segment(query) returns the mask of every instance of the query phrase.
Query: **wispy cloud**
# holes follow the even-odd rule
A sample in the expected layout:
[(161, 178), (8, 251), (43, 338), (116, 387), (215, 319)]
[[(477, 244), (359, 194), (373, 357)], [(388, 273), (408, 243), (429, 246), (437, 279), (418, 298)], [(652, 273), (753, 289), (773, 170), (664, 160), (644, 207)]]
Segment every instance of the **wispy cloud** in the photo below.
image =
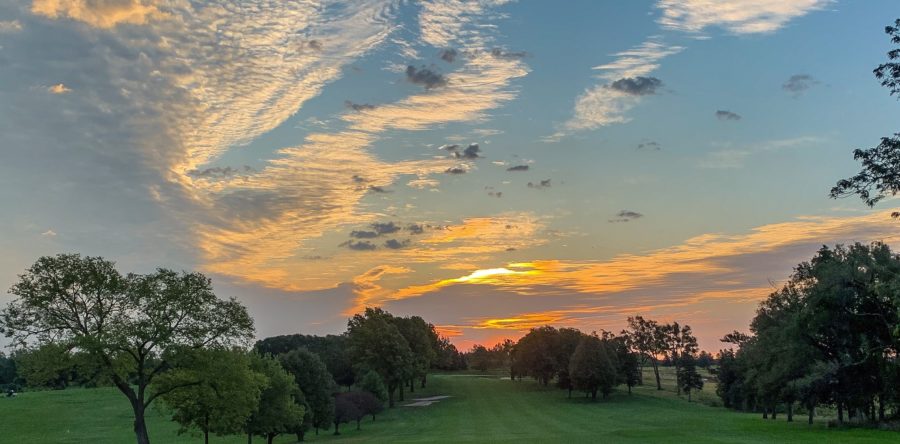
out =
[(566, 135), (576, 131), (596, 129), (598, 127), (630, 121), (626, 113), (639, 103), (642, 96), (654, 94), (662, 85), (662, 81), (648, 75), (657, 69), (661, 60), (681, 51), (684, 47), (667, 45), (656, 39), (651, 39), (634, 48), (615, 54), (616, 59), (609, 63), (592, 68), (603, 73), (600, 77), (604, 82), (588, 89), (576, 99), (574, 116), (562, 125), (561, 129), (546, 140), (555, 141)]
[(31, 9), (32, 13), (54, 19), (66, 18), (82, 22), (98, 28), (111, 28), (121, 24), (127, 24), (142, 25), (151, 20), (164, 18), (168, 16), (158, 9), (154, 0), (107, 0), (103, 1), (81, 0), (33, 0)]
[(752, 34), (773, 32), (783, 27), (791, 20), (805, 15), (813, 11), (822, 9), (834, 2), (830, 0), (791, 0), (787, 1), (769, 0), (736, 0), (728, 1), (706, 0), (659, 0), (656, 5), (663, 15), (657, 20), (664, 28), (693, 33), (699, 33), (711, 27), (718, 27), (735, 34)]

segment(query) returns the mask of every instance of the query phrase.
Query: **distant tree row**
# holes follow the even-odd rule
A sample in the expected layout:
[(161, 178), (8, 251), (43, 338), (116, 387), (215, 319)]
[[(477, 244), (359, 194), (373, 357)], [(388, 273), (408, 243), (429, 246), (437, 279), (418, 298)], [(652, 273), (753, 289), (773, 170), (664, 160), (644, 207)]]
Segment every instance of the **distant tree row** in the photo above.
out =
[[(554, 381), (557, 386), (568, 391), (570, 397), (573, 390), (581, 391), (595, 399), (599, 392), (604, 398), (618, 385), (626, 385), (630, 394), (632, 387), (642, 383), (642, 369), (644, 365), (652, 365), (656, 373), (657, 388), (662, 389), (658, 368), (662, 361), (671, 362), (676, 369), (678, 392), (684, 391), (690, 399), (691, 390), (700, 390), (704, 384), (697, 370), (697, 343), (689, 327), (675, 323), (662, 325), (639, 317), (629, 318), (629, 328), (618, 335), (603, 331), (599, 334), (586, 334), (574, 328), (557, 328), (546, 326), (532, 329), (516, 342), (508, 340), (489, 348), (479, 345), (474, 346), (466, 355), (470, 368), (482, 371), (499, 368), (507, 368), (511, 379), (533, 378), (545, 386)], [(712, 357), (708, 354), (700, 354), (707, 366)]]
[(794, 405), (804, 408), (811, 424), (817, 407), (828, 406), (837, 409), (837, 421), (880, 422), (900, 415), (900, 257), (882, 242), (868, 245), (858, 244), (848, 246), (822, 247), (811, 260), (798, 265), (787, 283), (761, 303), (751, 324), (751, 335), (735, 332), (721, 339), (731, 347), (721, 351), (717, 391), (727, 407), (744, 410), (762, 410), (763, 416), (775, 418), (779, 409), (786, 413), (788, 421), (792, 421)]

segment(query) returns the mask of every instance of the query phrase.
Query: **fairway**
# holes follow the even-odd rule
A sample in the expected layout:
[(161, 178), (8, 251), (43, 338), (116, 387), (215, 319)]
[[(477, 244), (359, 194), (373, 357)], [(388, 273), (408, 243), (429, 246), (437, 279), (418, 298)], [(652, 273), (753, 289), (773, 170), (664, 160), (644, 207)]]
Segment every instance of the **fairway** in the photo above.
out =
[[(607, 400), (592, 402), (580, 397), (567, 399), (565, 391), (542, 387), (530, 380), (515, 382), (498, 378), (463, 374), (447, 374), (430, 376), (428, 389), (417, 391), (407, 399), (444, 395), (450, 396), (426, 407), (398, 407), (379, 416), (374, 423), (367, 417), (360, 432), (355, 430), (355, 424), (341, 425), (342, 435), (337, 437), (325, 430), (317, 437), (310, 433), (307, 440), (311, 442), (433, 443), (448, 442), (579, 442), (664, 442), (769, 443), (896, 442), (898, 435), (894, 432), (860, 429), (834, 430), (820, 422), (810, 427), (799, 417), (795, 423), (787, 423), (781, 415), (778, 421), (762, 420), (757, 414), (744, 414), (678, 399), (668, 392), (657, 393), (651, 386), (637, 388), (632, 396), (619, 389)], [(3, 425), (0, 437), (1, 442), (115, 444), (133, 442), (129, 409), (124, 398), (112, 388), (21, 393), (16, 399), (0, 398), (0, 417)], [(154, 409), (149, 416), (150, 437), (156, 443), (200, 443), (202, 438), (176, 434), (177, 426)], [(246, 443), (246, 436), (210, 437), (213, 443)], [(275, 443), (293, 443), (295, 437), (287, 435), (276, 438)], [(257, 437), (254, 442), (265, 442)]]

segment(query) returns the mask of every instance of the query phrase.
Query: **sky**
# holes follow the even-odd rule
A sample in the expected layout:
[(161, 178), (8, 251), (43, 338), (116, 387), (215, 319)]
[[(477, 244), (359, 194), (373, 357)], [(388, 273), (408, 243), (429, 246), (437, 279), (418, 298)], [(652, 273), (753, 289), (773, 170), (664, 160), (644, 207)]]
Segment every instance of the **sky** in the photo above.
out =
[(715, 351), (724, 333), (747, 329), (757, 304), (789, 277), (793, 267), (825, 244), (881, 241), (900, 246), (900, 224), (889, 216), (897, 202), (889, 199), (870, 209), (857, 199), (828, 199), (830, 186), (859, 170), (851, 153), (897, 131), (900, 106), (871, 75), (892, 47), (883, 30), (900, 14), (895, 1), (781, 0), (513, 1), (117, 0), (0, 0), (0, 287), (7, 289), (38, 256), (73, 252), (115, 260), (121, 271), (147, 273), (158, 267), (201, 271), (212, 278), (218, 296), (241, 299), (255, 318), (258, 336), (337, 333), (345, 330), (347, 317), (371, 305), (399, 315), (420, 314), (462, 348), (516, 337), (541, 324), (618, 332), (631, 314), (692, 325), (702, 348)]

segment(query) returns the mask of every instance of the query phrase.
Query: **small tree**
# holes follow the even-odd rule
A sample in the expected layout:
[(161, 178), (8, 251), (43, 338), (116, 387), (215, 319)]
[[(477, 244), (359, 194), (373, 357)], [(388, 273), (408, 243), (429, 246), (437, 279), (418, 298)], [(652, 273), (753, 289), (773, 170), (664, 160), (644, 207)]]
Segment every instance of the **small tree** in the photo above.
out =
[(255, 371), (264, 375), (267, 380), (267, 384), (260, 394), (259, 407), (250, 417), (245, 426), (249, 442), (254, 434), (264, 436), (269, 444), (280, 434), (292, 432), (298, 428), (302, 422), (306, 413), (302, 393), (297, 386), (292, 375), (285, 371), (274, 358), (255, 355), (251, 359), (251, 368)]
[(701, 376), (696, 369), (696, 360), (690, 353), (685, 353), (679, 358), (678, 381), (681, 386), (680, 388), (687, 394), (689, 403), (691, 400), (691, 393), (692, 389), (701, 390), (704, 384)]
[[(387, 390), (383, 381), (377, 372), (369, 371), (364, 374), (362, 379), (358, 383), (360, 389), (372, 394), (382, 404), (388, 400), (388, 395)], [(375, 419), (374, 412), (373, 414), (373, 420)]]
[(359, 418), (361, 414), (356, 405), (346, 396), (338, 396), (335, 400), (335, 409), (333, 417), (334, 427), (334, 435), (340, 435), (339, 429), (339, 425)]
[(346, 398), (356, 406), (356, 416), (352, 419), (355, 419), (357, 424), (357, 430), (359, 430), (361, 419), (367, 415), (371, 414), (374, 420), (376, 414), (383, 410), (383, 402), (379, 400), (372, 394), (366, 391), (357, 391), (353, 392), (340, 393), (336, 396), (339, 398)]
[(162, 402), (172, 410), (172, 419), (181, 425), (180, 434), (198, 428), (204, 436), (204, 443), (208, 444), (210, 432), (222, 436), (241, 432), (248, 418), (258, 407), (261, 391), (267, 382), (265, 376), (250, 369), (250, 359), (243, 350), (196, 350), (187, 352), (179, 361), (178, 369), (162, 375), (157, 385), (164, 387), (171, 385), (182, 385), (187, 382), (198, 381), (198, 383), (168, 393), (162, 397)]
[[(172, 354), (178, 350), (247, 344), (254, 334), (253, 323), (245, 307), (235, 300), (222, 301), (213, 294), (210, 280), (201, 274), (160, 269), (148, 275), (130, 274), (124, 277), (116, 270), (114, 264), (99, 257), (85, 257), (75, 254), (63, 254), (51, 257), (42, 257), (24, 273), (10, 291), (16, 298), (0, 314), (0, 329), (17, 345), (54, 343), (84, 352), (129, 401), (134, 415), (134, 430), (137, 444), (149, 444), (149, 439), (144, 412), (157, 398), (182, 387), (175, 385), (158, 390), (152, 385), (160, 375), (173, 369)], [(197, 384), (198, 380), (186, 382), (184, 386)]]

